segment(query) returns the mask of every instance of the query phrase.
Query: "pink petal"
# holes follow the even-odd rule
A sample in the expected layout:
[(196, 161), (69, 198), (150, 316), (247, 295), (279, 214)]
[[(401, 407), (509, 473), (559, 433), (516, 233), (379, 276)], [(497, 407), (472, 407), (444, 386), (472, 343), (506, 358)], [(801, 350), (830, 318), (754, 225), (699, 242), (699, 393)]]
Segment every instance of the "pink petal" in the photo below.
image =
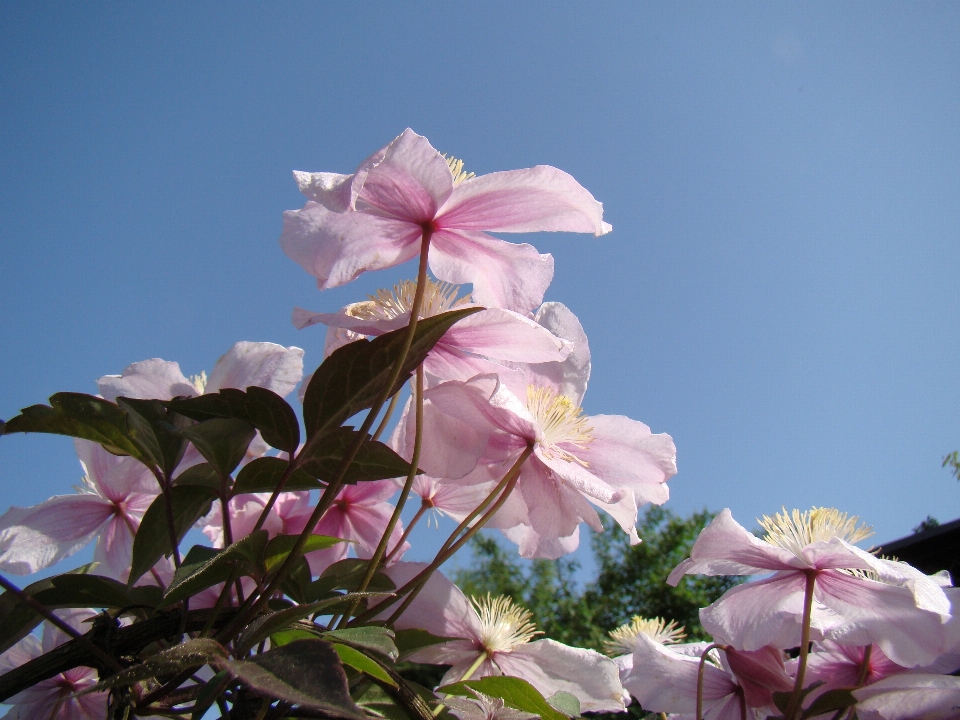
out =
[(346, 312), (351, 308), (364, 303), (354, 303), (335, 313), (313, 313), (296, 307), (293, 314), (293, 325), (299, 329), (318, 324), (324, 324), (331, 327), (349, 329), (362, 336), (377, 336), (407, 326), (409, 322), (409, 312), (394, 318), (373, 320), (356, 317)]
[(494, 659), (504, 673), (527, 680), (543, 695), (548, 698), (558, 692), (569, 692), (579, 699), (582, 711), (597, 712), (620, 712), (624, 710), (623, 693), (616, 664), (610, 659), (593, 650), (571, 647), (546, 638), (519, 647), (509, 653), (496, 653)]
[(612, 487), (605, 479), (598, 476), (578, 463), (553, 454), (538, 444), (534, 452), (535, 456), (552, 471), (554, 476), (579, 492), (591, 501), (610, 504), (618, 502), (623, 495), (620, 491)]
[[(94, 560), (101, 563), (97, 570), (98, 574), (121, 580), (126, 581), (130, 571), (135, 530), (130, 527), (132, 523), (115, 514), (99, 535), (94, 556)], [(139, 527), (138, 523), (133, 527)]]
[(124, 501), (129, 495), (145, 493), (156, 495), (160, 489), (157, 480), (143, 464), (133, 458), (113, 455), (105, 450), (97, 443), (75, 438), (74, 443), (76, 451), (87, 476), (103, 497), (117, 503)]
[(755, 651), (740, 651), (730, 648), (725, 653), (725, 658), (730, 670), (734, 673), (743, 689), (747, 705), (751, 707), (763, 707), (773, 704), (772, 692), (784, 692), (792, 690), (795, 681), (785, 671), (782, 651), (771, 646), (766, 646)]
[(0, 570), (20, 575), (35, 573), (71, 555), (89, 543), (101, 525), (109, 519), (113, 511), (112, 503), (94, 494), (77, 494), (66, 496), (57, 496), (30, 508), (11, 507), (0, 519)]
[(572, 348), (571, 344), (562, 340), (534, 321), (517, 313), (501, 309), (491, 308), (467, 317), (457, 322), (443, 337), (443, 343), (469, 352), (507, 361), (533, 363), (562, 361), (568, 356)]
[(303, 350), (295, 347), (285, 347), (273, 343), (241, 341), (237, 343), (217, 361), (210, 375), (205, 392), (212, 393), (224, 388), (234, 388), (244, 390), (252, 385), (271, 390), (282, 397), (288, 395), (301, 380), (303, 372)]
[(309, 273), (317, 278), (320, 290), (335, 287), (351, 281), (364, 272), (392, 267), (413, 258), (419, 253), (422, 230), (418, 225), (357, 212), (335, 213), (316, 203), (308, 202), (300, 211), (285, 211), (280, 242), (282, 250)]
[(294, 177), (301, 192), (310, 199), (322, 204), (332, 211), (341, 212), (355, 209), (355, 202), (370, 169), (378, 163), (382, 161), (390, 145), (377, 151), (361, 163), (353, 175), (345, 175), (334, 173), (307, 173), (300, 171), (294, 171)]
[(857, 710), (858, 717), (868, 720), (879, 718), (886, 720), (912, 720), (919, 718), (926, 720), (949, 720), (957, 717), (957, 709), (960, 705), (960, 678), (951, 676), (915, 674), (903, 674), (887, 678), (868, 686), (852, 691), (858, 701)]
[(668, 577), (668, 584), (676, 586), (684, 574), (730, 575), (758, 574), (780, 570), (788, 570), (806, 567), (793, 553), (759, 539), (734, 520), (729, 509), (724, 508), (699, 535), (692, 549), (690, 558), (682, 563)]
[(532, 168), (492, 173), (467, 180), (454, 187), (449, 199), (437, 215), (437, 222), (440, 227), (498, 232), (521, 232), (560, 231), (592, 233), (597, 237), (613, 229), (602, 221), (603, 207), (598, 201), (569, 174), (550, 166), (537, 166)]
[(439, 207), (449, 196), (453, 188), (453, 177), (445, 159), (433, 148), (425, 137), (418, 135), (408, 128), (387, 147), (381, 161), (370, 167), (359, 193), (356, 209), (419, 224), (433, 220)]
[(502, 530), (503, 534), (511, 541), (518, 545), (519, 556), (527, 558), (543, 558), (554, 560), (573, 552), (578, 548), (580, 539), (579, 525), (568, 537), (542, 537), (531, 526), (522, 524)]
[(546, 302), (537, 310), (535, 321), (556, 336), (572, 344), (573, 350), (563, 362), (532, 365), (529, 373), (537, 379), (532, 383), (544, 387), (550, 387), (576, 404), (581, 404), (589, 380), (591, 369), (591, 355), (587, 338), (579, 319), (563, 303), (553, 302)]
[(168, 400), (178, 396), (192, 397), (198, 394), (196, 389), (181, 372), (178, 363), (165, 361), (157, 358), (130, 364), (120, 375), (109, 375), (101, 377), (97, 382), (100, 394), (107, 400), (114, 401), (119, 396), (140, 399), (155, 399)]
[(541, 255), (532, 245), (508, 243), (478, 231), (440, 229), (433, 234), (429, 256), (429, 268), (438, 279), (457, 284), (473, 283), (472, 296), (475, 302), (486, 307), (499, 307), (525, 314), (541, 304), (543, 296), (553, 277), (554, 263), (552, 255)]
[(550, 469), (535, 457), (531, 457), (523, 466), (518, 486), (528, 509), (530, 524), (539, 535), (550, 538), (561, 538), (570, 536), (581, 521), (585, 521), (598, 531), (602, 531), (602, 526), (596, 513), (580, 492), (563, 481), (554, 477)]

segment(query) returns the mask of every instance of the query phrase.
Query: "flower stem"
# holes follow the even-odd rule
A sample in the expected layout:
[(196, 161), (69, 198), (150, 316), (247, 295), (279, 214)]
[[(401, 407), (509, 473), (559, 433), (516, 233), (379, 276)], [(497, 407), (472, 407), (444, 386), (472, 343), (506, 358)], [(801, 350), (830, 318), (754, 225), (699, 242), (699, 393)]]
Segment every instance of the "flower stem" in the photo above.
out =
[(433, 507), (432, 503), (422, 498), (421, 506), (408, 524), (399, 541), (387, 556), (384, 562), (389, 563), (402, 547), (418, 522), (426, 512), (428, 510)]
[(809, 651), (812, 610), (815, 583), (817, 574), (817, 570), (809, 570), (805, 572), (806, 579), (800, 650), (796, 679), (792, 695), (784, 716), (785, 720), (793, 720), (800, 705), (805, 673)]
[[(415, 423), (415, 432), (414, 445), (408, 474), (394, 510), (375, 551), (368, 563), (366, 571), (355, 592), (360, 593), (365, 591), (380, 565), (381, 560), (386, 552), (390, 538), (397, 524), (408, 497), (415, 478), (419, 472), (418, 467), (421, 453), (423, 426), (423, 410), (424, 372), (422, 364), (416, 371), (416, 379), (414, 391)], [(350, 607), (340, 618), (334, 628), (338, 627), (343, 620), (350, 617), (355, 611), (360, 601), (359, 597), (353, 601)]]
[(387, 408), (372, 438), (374, 441), (378, 440), (384, 431), (396, 407), (400, 395), (399, 391), (393, 395)]
[(703, 691), (705, 664), (710, 651), (714, 649), (725, 649), (725, 646), (716, 643), (712, 643), (705, 648), (701, 654), (699, 662), (698, 671), (696, 703), (696, 720), (702, 720), (703, 716)]
[[(460, 678), (458, 682), (463, 682), (469, 680), (472, 676), (481, 666), (488, 657), (488, 652), (484, 650)], [(437, 718), (440, 714), (446, 706), (441, 701), (433, 711), (433, 716)]]

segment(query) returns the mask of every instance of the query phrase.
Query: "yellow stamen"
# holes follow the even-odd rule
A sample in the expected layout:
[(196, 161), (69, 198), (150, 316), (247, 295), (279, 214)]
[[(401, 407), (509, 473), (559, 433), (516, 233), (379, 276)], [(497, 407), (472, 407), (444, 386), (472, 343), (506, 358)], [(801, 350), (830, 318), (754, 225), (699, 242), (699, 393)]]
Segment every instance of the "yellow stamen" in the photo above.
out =
[(188, 377), (188, 381), (197, 391), (200, 395), (204, 394), (208, 379), (205, 371), (201, 371), (199, 374), (190, 376)]
[(464, 165), (463, 161), (454, 157), (444, 154), (443, 156), (447, 163), (453, 178), (453, 182), (455, 185), (475, 177), (475, 173), (471, 172), (467, 173), (462, 170)]
[(609, 633), (611, 639), (604, 642), (606, 652), (612, 656), (628, 653), (632, 653), (636, 646), (636, 638), (642, 634), (661, 644), (675, 644), (686, 638), (685, 629), (673, 621), (668, 622), (660, 617), (649, 619), (638, 616), (634, 616), (632, 620)]
[[(347, 307), (344, 311), (350, 316), (366, 320), (376, 320), (393, 319), (411, 311), (417, 285), (416, 281), (404, 281), (389, 289), (381, 289), (367, 301), (355, 303)], [(460, 286), (444, 282), (437, 282), (427, 278), (420, 318), (430, 317), (471, 302), (470, 294), (457, 298)]]
[(484, 598), (470, 598), (480, 618), (481, 632), (481, 642), (487, 654), (491, 655), (495, 652), (508, 652), (521, 645), (528, 643), (537, 635), (542, 634), (535, 626), (531, 619), (532, 613), (518, 605), (510, 598), (502, 595), (495, 597), (488, 593)]
[(782, 513), (777, 513), (773, 517), (765, 516), (757, 521), (767, 532), (764, 541), (791, 551), (799, 556), (804, 548), (812, 543), (839, 538), (851, 544), (855, 544), (873, 535), (871, 528), (861, 523), (858, 528), (859, 517), (849, 515), (833, 508), (815, 507), (803, 513), (795, 509), (789, 514), (784, 507)]
[(582, 450), (593, 441), (592, 433), (593, 429), (589, 424), (589, 419), (583, 415), (582, 409), (565, 396), (560, 394), (549, 388), (530, 385), (527, 389), (527, 408), (538, 422), (542, 432), (540, 443), (542, 451), (549, 457), (558, 456), (566, 460), (578, 463), (585, 467), (589, 466), (586, 462), (579, 459), (569, 451), (556, 446), (563, 444), (571, 445)]

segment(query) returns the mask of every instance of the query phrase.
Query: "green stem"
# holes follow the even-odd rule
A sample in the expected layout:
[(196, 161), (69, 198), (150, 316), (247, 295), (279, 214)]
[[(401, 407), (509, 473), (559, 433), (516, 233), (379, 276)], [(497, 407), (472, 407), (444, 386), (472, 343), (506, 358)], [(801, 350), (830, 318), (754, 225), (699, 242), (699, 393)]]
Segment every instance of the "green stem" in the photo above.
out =
[(785, 720), (793, 720), (800, 705), (805, 673), (809, 651), (812, 611), (815, 583), (817, 574), (817, 570), (807, 570), (805, 573), (806, 579), (800, 650), (796, 680), (791, 698), (784, 716)]
[(400, 395), (399, 391), (393, 395), (387, 408), (372, 438), (374, 441), (378, 440), (384, 431), (396, 407)]
[[(485, 651), (478, 656), (478, 657), (475, 661), (460, 678), (458, 682), (463, 682), (469, 680), (472, 676), (487, 659), (489, 654)], [(433, 716), (437, 718), (440, 714), (446, 706), (442, 701), (433, 711)]]
[(269, 514), (297, 464), (297, 456), (294, 454), (288, 458), (288, 464), (280, 478), (277, 485), (272, 492), (270, 497), (263, 509), (251, 533), (258, 531), (262, 528)]
[(408, 538), (414, 528), (427, 510), (433, 507), (432, 503), (425, 499), (421, 499), (421, 506), (408, 524), (400, 539), (394, 548), (387, 556), (384, 562), (386, 564), (392, 560), (400, 550)]
[(725, 649), (724, 645), (713, 643), (705, 648), (700, 656), (698, 671), (696, 703), (696, 712), (695, 716), (696, 720), (703, 720), (703, 687), (704, 681), (705, 665), (709, 652), (714, 649)]

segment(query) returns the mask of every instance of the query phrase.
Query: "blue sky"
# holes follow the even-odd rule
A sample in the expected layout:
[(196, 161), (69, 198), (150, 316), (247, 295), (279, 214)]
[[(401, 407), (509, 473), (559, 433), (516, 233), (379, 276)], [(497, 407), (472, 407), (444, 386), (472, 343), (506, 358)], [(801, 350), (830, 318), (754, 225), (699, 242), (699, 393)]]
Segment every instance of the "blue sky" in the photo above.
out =
[[(237, 340), (266, 340), (305, 348), (308, 366), (320, 363), (323, 336), (317, 328), (296, 332), (288, 319), (294, 305), (328, 312), (415, 273), (410, 266), (374, 274), (325, 294), (278, 248), (281, 212), (303, 204), (290, 170), (346, 171), (409, 126), (478, 173), (549, 163), (570, 172), (602, 202), (615, 232), (602, 238), (549, 233), (523, 238), (556, 257), (556, 276), (546, 298), (564, 302), (580, 316), (593, 349), (594, 371), (585, 411), (628, 415), (676, 438), (680, 472), (672, 482), (670, 507), (680, 513), (729, 506), (744, 525), (781, 508), (830, 505), (861, 515), (883, 541), (902, 536), (930, 513), (943, 521), (960, 517), (960, 486), (940, 465), (941, 456), (960, 447), (960, 203), (960, 7), (948, 4), (784, 3), (189, 3), (84, 5), (10, 2), (0, 5), (0, 371), (0, 418), (62, 390), (95, 392), (94, 379), (151, 356), (178, 361), (187, 375), (206, 370)], [(0, 438), (1, 504), (29, 505), (68, 491), (81, 475), (69, 440), (16, 436)]]

